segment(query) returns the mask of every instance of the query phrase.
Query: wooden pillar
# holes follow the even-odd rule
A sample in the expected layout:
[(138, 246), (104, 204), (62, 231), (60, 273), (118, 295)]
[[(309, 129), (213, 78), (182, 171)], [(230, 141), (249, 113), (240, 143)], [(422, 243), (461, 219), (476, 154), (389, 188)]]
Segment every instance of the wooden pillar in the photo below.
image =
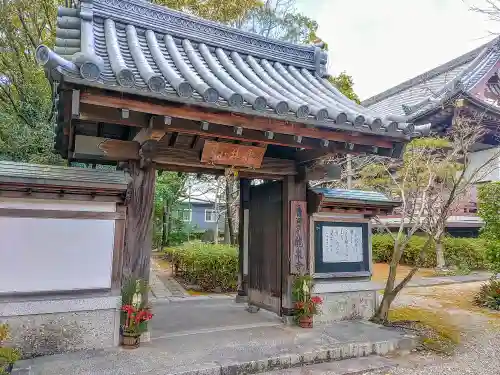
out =
[(249, 210), (250, 188), (250, 180), (242, 178), (240, 178), (240, 191), (239, 214), (239, 228), (238, 232), (239, 242), (239, 262), (238, 285), (237, 302), (246, 302), (248, 295), (248, 240)]
[(291, 222), (291, 201), (306, 201), (306, 190), (307, 184), (304, 180), (296, 181), (293, 176), (286, 176), (283, 181), (283, 214), (282, 218), (283, 222), (282, 239), (282, 292), (282, 315), (285, 320), (288, 320), (293, 314), (292, 290), (293, 276), (290, 272), (290, 263), (291, 225), (294, 225)]
[(124, 281), (130, 277), (138, 277), (149, 282), (150, 264), (150, 260), (152, 248), (152, 216), (154, 201), (155, 169), (152, 165), (148, 165), (141, 168), (140, 161), (132, 161), (128, 163), (127, 169), (131, 177), (127, 193), (126, 201), (127, 207), (125, 243), (123, 258), (123, 267), (122, 280)]

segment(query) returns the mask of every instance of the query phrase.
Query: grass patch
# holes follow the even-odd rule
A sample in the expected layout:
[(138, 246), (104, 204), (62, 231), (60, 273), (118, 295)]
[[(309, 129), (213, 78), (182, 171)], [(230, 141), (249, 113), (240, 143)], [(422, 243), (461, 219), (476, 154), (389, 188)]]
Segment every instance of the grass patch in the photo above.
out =
[(451, 323), (448, 314), (431, 310), (412, 307), (402, 307), (396, 308), (390, 311), (389, 318), (391, 324), (408, 328), (416, 331), (422, 337), (422, 346), (427, 349), (447, 354), (451, 354), (456, 346), (460, 342), (462, 330), (457, 326)]
[(170, 270), (171, 266), (171, 264), (161, 256), (157, 256), (159, 257), (155, 257), (155, 261), (158, 266), (159, 267), (163, 270)]
[[(373, 281), (386, 282), (389, 274), (389, 265), (385, 263), (375, 263), (373, 266), (373, 274), (372, 279)], [(435, 269), (420, 268), (414, 276), (414, 278), (431, 277), (437, 276), (436, 275)], [(402, 280), (409, 273), (412, 267), (399, 264), (397, 269), (396, 280)]]
[(414, 288), (407, 291), (408, 294), (422, 297), (432, 298), (439, 302), (442, 307), (446, 309), (458, 309), (473, 313), (480, 314), (490, 319), (490, 323), (500, 327), (500, 312), (481, 307), (474, 304), (474, 297), (479, 290), (481, 283), (475, 282), (476, 283), (465, 284), (461, 284), (453, 286), (436, 286), (424, 289)]
[(191, 296), (205, 296), (215, 294), (213, 293), (203, 292), (199, 291), (191, 290), (186, 290), (187, 293)]

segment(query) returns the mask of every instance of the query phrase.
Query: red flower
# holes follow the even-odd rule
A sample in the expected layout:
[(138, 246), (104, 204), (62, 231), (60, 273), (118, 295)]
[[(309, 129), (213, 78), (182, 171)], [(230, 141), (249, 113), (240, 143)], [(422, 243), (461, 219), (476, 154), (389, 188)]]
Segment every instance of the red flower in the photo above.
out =
[(317, 304), (322, 304), (322, 298), (318, 296), (315, 296), (311, 298), (311, 302), (316, 305)]
[(131, 305), (125, 305), (123, 306), (122, 307), (122, 311), (124, 311), (128, 313), (130, 313), (135, 312), (135, 308)]

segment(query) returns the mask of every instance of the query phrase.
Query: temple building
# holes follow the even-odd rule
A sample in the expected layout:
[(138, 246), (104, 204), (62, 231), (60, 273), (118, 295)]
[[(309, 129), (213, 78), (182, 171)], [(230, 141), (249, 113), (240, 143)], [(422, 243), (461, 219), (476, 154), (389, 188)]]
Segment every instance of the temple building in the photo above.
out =
[[(500, 38), (495, 39), (471, 51), (448, 62), (363, 101), (362, 105), (377, 112), (395, 114), (397, 120), (422, 125), (427, 123), (433, 133), (442, 135), (451, 126), (458, 113), (476, 119), (487, 129), (487, 133), (480, 143), (475, 144), (472, 165), (487, 160), (499, 152), (498, 128), (500, 124), (500, 82), (499, 78), (500, 60)], [(483, 222), (476, 216), (476, 193), (474, 189), (448, 221), (448, 232), (460, 235), (475, 235)], [(500, 181), (500, 169), (495, 166), (480, 182)], [(495, 164), (500, 165), (500, 160), (496, 160)], [(392, 218), (393, 222), (398, 221)]]

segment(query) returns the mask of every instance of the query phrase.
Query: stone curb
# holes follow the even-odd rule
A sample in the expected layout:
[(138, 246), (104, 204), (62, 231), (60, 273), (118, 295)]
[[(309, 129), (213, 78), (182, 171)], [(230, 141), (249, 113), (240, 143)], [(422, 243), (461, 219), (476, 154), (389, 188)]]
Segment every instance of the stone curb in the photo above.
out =
[[(174, 372), (165, 372), (165, 375), (230, 375), (255, 374), (264, 372), (298, 367), (328, 362), (334, 362), (354, 358), (365, 357), (373, 355), (384, 356), (393, 352), (404, 353), (409, 352), (417, 346), (418, 340), (417, 336), (407, 335), (402, 335), (397, 339), (387, 340), (370, 343), (371, 342), (359, 342), (339, 344), (300, 354), (296, 353), (286, 353), (279, 356), (260, 360), (240, 362), (238, 363), (223, 363), (215, 362), (198, 365), (195, 368), (188, 370), (179, 369)], [(21, 361), (19, 367), (15, 368), (12, 374), (19, 375), (37, 375), (36, 367), (28, 366), (27, 361)]]
[(276, 357), (260, 360), (229, 364), (209, 365), (206, 367), (190, 370), (171, 373), (167, 375), (229, 375), (254, 374), (277, 370), (292, 368), (321, 363), (338, 361), (353, 358), (364, 357), (372, 355), (378, 355), (383, 356), (393, 352), (404, 351), (409, 351), (416, 347), (418, 340), (416, 336), (404, 335), (399, 339), (389, 340), (372, 343), (347, 343), (338, 345), (300, 354), (284, 354)]

